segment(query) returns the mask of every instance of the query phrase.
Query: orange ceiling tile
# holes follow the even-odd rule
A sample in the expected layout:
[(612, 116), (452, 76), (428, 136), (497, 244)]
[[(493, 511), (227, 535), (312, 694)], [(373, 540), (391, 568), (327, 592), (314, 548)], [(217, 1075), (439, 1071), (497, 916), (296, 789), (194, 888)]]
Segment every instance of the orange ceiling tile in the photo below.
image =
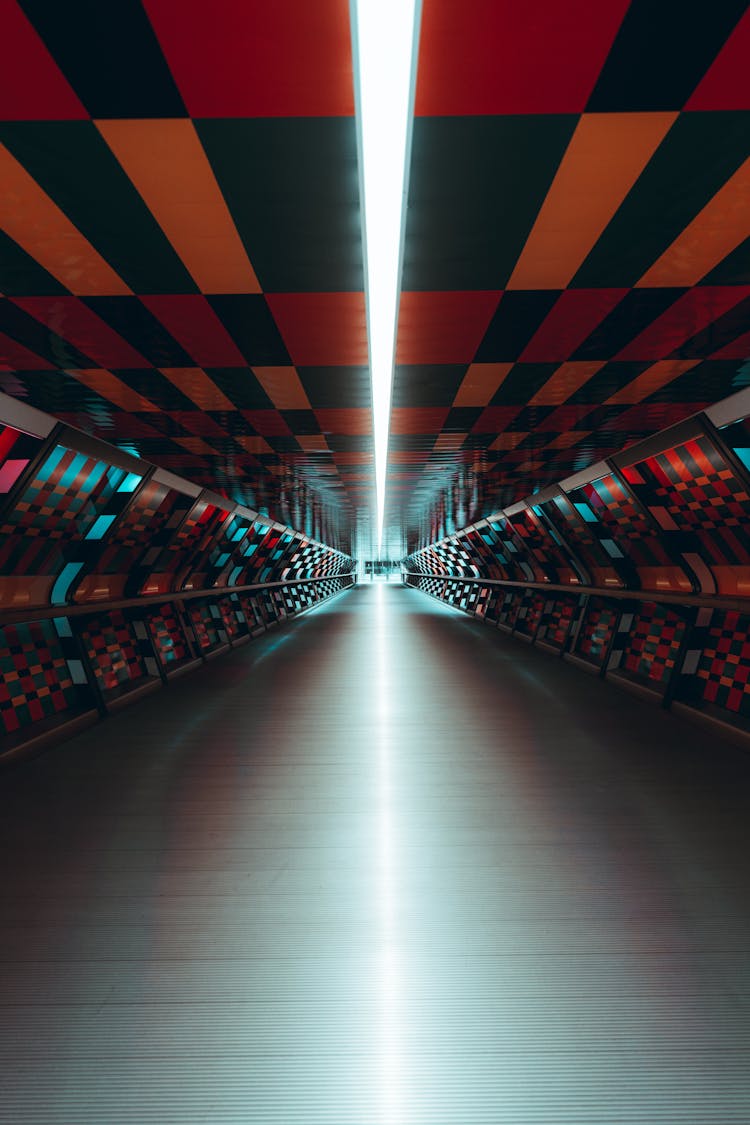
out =
[(112, 120), (95, 122), (98, 129), (140, 194), (202, 292), (207, 293), (259, 293), (261, 288), (192, 122), (185, 119), (151, 120)]

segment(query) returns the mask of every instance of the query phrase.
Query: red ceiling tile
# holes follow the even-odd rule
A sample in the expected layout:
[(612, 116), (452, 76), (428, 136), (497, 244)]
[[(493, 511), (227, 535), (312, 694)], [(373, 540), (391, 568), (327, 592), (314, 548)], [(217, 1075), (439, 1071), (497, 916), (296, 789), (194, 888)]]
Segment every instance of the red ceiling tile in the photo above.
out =
[(168, 295), (144, 296), (140, 298), (142, 302), (192, 358), (199, 367), (246, 367), (246, 360), (203, 295)]
[(265, 436), (286, 436), (291, 435), (292, 431), (278, 410), (272, 409), (259, 410), (242, 410), (243, 415), (258, 434)]
[(71, 296), (17, 298), (14, 303), (93, 360), (95, 365), (105, 368), (144, 368), (152, 366), (135, 349), (80, 300)]
[(51, 365), (49, 361), (37, 355), (19, 343), (0, 332), (0, 370), (14, 370), (18, 371), (51, 369)]
[(423, 11), (416, 97), (416, 114), (429, 116), (528, 113), (582, 113), (626, 11), (630, 0), (537, 0), (525, 4), (515, 0), (429, 0)]
[(372, 433), (372, 420), (371, 411), (367, 408), (359, 408), (337, 409), (318, 409), (314, 413), (323, 434), (332, 433), (339, 435), (368, 435)]
[(736, 338), (711, 355), (709, 358), (714, 359), (733, 359), (746, 360), (750, 353), (750, 330), (742, 335)]
[(750, 294), (750, 286), (713, 287), (706, 286), (689, 289), (660, 316), (613, 358), (618, 361), (660, 360), (667, 357), (689, 339), (697, 334)]
[(472, 428), (472, 433), (501, 433), (513, 421), (520, 411), (521, 405), (516, 406), (490, 406), (486, 407)]
[(419, 407), (415, 408), (392, 408), (390, 429), (392, 434), (436, 434), (440, 432), (449, 412), (449, 408), (437, 407)]
[(293, 362), (297, 366), (310, 366), (367, 365), (368, 358), (365, 304), (364, 292), (344, 292), (340, 293), (285, 293), (267, 294), (266, 299)]
[(2, 65), (0, 69), (0, 120), (57, 120), (86, 119), (88, 114), (28, 19), (14, 0), (0, 0), (0, 23), (2, 27)]
[(750, 83), (748, 79), (748, 60), (750, 56), (750, 9), (739, 22), (685, 106), (685, 110), (750, 110)]
[(347, 0), (217, 0), (144, 0), (144, 5), (191, 117), (353, 116), (354, 112), (351, 44)]
[(627, 288), (615, 289), (589, 289), (567, 290), (563, 292), (520, 356), (521, 362), (562, 362), (569, 358), (627, 293)]
[(452, 364), (471, 363), (501, 297), (501, 291), (473, 291), (425, 292), (401, 292), (396, 359), (397, 364)]

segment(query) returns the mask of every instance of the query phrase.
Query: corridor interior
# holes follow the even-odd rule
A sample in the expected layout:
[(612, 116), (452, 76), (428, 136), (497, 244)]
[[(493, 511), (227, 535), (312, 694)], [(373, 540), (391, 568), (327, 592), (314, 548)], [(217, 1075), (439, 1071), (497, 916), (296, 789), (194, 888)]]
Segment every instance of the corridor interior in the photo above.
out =
[(362, 584), (176, 682), (5, 775), (0, 798), (2, 864), (0, 1121), (9, 1125), (131, 1125), (135, 1122), (216, 1125), (562, 1125), (746, 1124), (750, 1117), (750, 883), (747, 877), (750, 763), (745, 752), (664, 711), (405, 586)]

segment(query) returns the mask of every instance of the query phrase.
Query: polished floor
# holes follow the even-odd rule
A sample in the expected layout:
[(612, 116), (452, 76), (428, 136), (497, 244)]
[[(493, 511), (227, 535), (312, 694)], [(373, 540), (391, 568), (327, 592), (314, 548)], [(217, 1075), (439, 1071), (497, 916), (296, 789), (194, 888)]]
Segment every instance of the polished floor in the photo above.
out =
[(750, 758), (680, 720), (411, 590), (379, 584), (360, 587), (135, 705), (76, 739), (0, 778), (0, 1122), (21, 1125), (180, 1123), (184, 1125), (506, 1125), (723, 1125), (750, 1122)]

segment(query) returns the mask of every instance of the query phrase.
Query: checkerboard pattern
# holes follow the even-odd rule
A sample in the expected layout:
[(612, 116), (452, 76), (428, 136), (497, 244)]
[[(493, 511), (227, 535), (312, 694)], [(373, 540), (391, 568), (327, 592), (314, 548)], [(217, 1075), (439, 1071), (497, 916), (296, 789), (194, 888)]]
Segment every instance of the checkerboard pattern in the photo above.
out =
[[(208, 10), (202, 0), (118, 0), (116, 22), (107, 5), (10, 0), (3, 6), (0, 144), (0, 332), (2, 389), (227, 496), (342, 548), (358, 511), (370, 510), (372, 442), (351, 49), (346, 0), (216, 0)], [(531, 6), (508, 0), (429, 0), (423, 10), (391, 429), (388, 525), (413, 551), (729, 394), (745, 356), (750, 279), (747, 208), (750, 104), (745, 76), (750, 20), (744, 0), (679, 6), (639, 0), (538, 0)], [(465, 501), (452, 502), (457, 481)]]
[(575, 650), (576, 655), (599, 667), (602, 667), (617, 627), (619, 612), (617, 607), (599, 598), (594, 597), (590, 599), (577, 635)]
[(157, 612), (149, 612), (146, 617), (148, 628), (155, 651), (162, 665), (166, 668), (178, 665), (190, 657), (190, 650), (175, 606), (169, 603), (160, 607)]
[(695, 674), (701, 683), (702, 700), (750, 720), (750, 617), (731, 611), (724, 614), (715, 614), (717, 620), (710, 626)]
[(641, 603), (629, 633), (620, 668), (634, 678), (652, 685), (664, 687), (673, 673), (686, 628), (685, 619), (665, 606), (652, 603)]
[(226, 631), (223, 627), (221, 616), (218, 606), (206, 603), (194, 602), (189, 604), (188, 614), (199, 651), (205, 654), (222, 645), (227, 643), (228, 639)]
[(666, 546), (674, 545), (674, 554), (698, 555), (709, 566), (718, 593), (735, 594), (743, 580), (743, 573), (750, 564), (750, 499), (747, 481), (739, 478), (739, 471), (728, 463), (726, 456), (709, 436), (699, 434), (693, 439), (624, 469), (623, 475), (658, 523)]
[(39, 621), (21, 625), (8, 625), (0, 630), (0, 731), (5, 734), (13, 734), (44, 719), (59, 715), (75, 708), (78, 702), (78, 694), (71, 677), (59, 638), (51, 621)]
[(60, 570), (71, 547), (79, 545), (100, 515), (108, 513), (108, 504), (127, 475), (125, 471), (57, 444), (40, 466), (35, 476), (27, 483), (11, 508), (5, 511), (0, 527), (0, 574), (53, 575)]
[(108, 614), (87, 620), (82, 636), (88, 657), (100, 688), (105, 695), (146, 678), (148, 674), (142, 652), (132, 623), (126, 620), (122, 612), (114, 611)]
[(572, 626), (580, 607), (580, 599), (563, 595), (559, 595), (552, 599), (546, 598), (537, 634), (537, 639), (559, 650), (564, 650), (570, 635)]
[(546, 599), (538, 590), (526, 592), (515, 619), (514, 627), (516, 632), (531, 639), (535, 638), (543, 613)]

